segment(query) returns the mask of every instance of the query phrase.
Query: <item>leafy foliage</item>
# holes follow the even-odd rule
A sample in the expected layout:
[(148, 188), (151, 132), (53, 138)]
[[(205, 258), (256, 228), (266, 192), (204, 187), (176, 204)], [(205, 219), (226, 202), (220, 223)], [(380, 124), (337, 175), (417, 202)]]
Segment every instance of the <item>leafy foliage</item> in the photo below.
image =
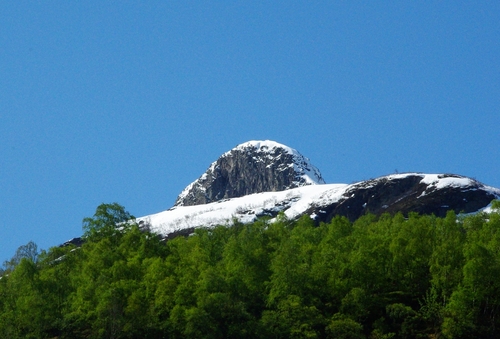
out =
[(307, 217), (292, 222), (281, 215), (272, 223), (262, 220), (246, 225), (235, 222), (232, 227), (221, 226), (208, 229), (197, 229), (192, 236), (175, 238), (166, 243), (154, 234), (139, 230), (132, 216), (117, 204), (104, 204), (98, 207), (93, 217), (83, 219), (86, 241), (82, 247), (55, 247), (39, 253), (34, 242), (21, 247), (5, 266), (6, 270), (0, 281), (0, 336), (7, 338), (432, 338), (494, 338), (500, 336), (500, 216), (498, 212), (457, 217), (452, 211), (444, 218), (413, 214), (375, 217), (367, 214), (352, 224), (345, 218), (337, 217), (327, 224), (316, 225)]

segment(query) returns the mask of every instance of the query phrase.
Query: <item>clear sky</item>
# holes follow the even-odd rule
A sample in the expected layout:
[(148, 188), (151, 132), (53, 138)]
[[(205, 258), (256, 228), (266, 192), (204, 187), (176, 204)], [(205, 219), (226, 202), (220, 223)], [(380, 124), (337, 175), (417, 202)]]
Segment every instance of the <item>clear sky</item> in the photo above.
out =
[(137, 217), (169, 209), (183, 188), (201, 175), (220, 154), (247, 140), (271, 139), (297, 149), (319, 168), (327, 183), (349, 183), (400, 171), (441, 172), (462, 174), (500, 188), (500, 1), (202, 1), (77, 1), (7, 1), (0, 6), (0, 261), (10, 258), (18, 247), (32, 240), (45, 250), (81, 234), (82, 218), (92, 216), (98, 204), (118, 202)]

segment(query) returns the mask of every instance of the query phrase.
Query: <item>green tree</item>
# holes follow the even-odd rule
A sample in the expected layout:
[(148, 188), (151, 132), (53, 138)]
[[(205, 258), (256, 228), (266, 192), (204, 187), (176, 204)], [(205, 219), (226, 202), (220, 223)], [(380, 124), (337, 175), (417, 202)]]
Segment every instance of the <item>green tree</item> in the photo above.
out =
[(500, 212), (500, 200), (493, 200), (491, 203), (492, 210), (497, 211), (495, 212)]
[(16, 251), (15, 255), (9, 260), (4, 262), (3, 267), (4, 265), (4, 271), (8, 272), (13, 270), (21, 261), (24, 257), (29, 260), (36, 264), (38, 259), (39, 254), (37, 244), (32, 241), (30, 241), (25, 245), (20, 246)]
[(322, 330), (325, 325), (324, 319), (317, 308), (314, 306), (309, 306), (305, 305), (299, 296), (294, 295), (290, 295), (285, 298), (281, 299), (273, 309), (264, 311), (262, 317), (261, 322), (267, 333), (266, 337), (279, 338), (318, 338), (322, 336)]
[(352, 235), (353, 229), (353, 225), (347, 218), (341, 217), (336, 217), (328, 224), (324, 224), (320, 225), (318, 230), (321, 238), (314, 255), (311, 270), (311, 274), (318, 283), (316, 294), (321, 301), (318, 306), (328, 318), (340, 311), (341, 301), (352, 288), (349, 282), (349, 278), (352, 277), (352, 268), (350, 264), (351, 253), (353, 250), (355, 238)]
[(18, 338), (42, 338), (46, 337), (47, 325), (46, 317), (49, 310), (40, 288), (39, 273), (36, 264), (24, 257), (9, 276), (7, 280), (6, 293), (7, 300), (5, 300), (6, 312), (3, 313), (0, 321), (1, 332), (7, 337)]
[(259, 317), (262, 310), (265, 306), (266, 296), (266, 283), (269, 279), (271, 273), (270, 268), (270, 255), (269, 238), (266, 233), (267, 223), (263, 221), (258, 221), (250, 225), (243, 226), (240, 231), (229, 238), (225, 246), (221, 263), (221, 269), (228, 291), (232, 297), (244, 302), (249, 311), (254, 317)]
[(93, 217), (88, 217), (83, 219), (83, 225), (84, 237), (91, 241), (97, 239), (119, 234), (130, 227), (136, 219), (120, 205), (116, 202), (111, 204), (102, 204), (98, 206)]
[(391, 281), (396, 285), (398, 290), (408, 298), (407, 303), (415, 309), (419, 306), (418, 301), (426, 292), (430, 287), (430, 260), (433, 253), (436, 223), (435, 218), (430, 216), (420, 216), (411, 212), (406, 221), (401, 214), (397, 215), (392, 219), (391, 232), (390, 237), (392, 238), (389, 247), (392, 256)]
[(440, 299), (440, 303), (443, 307), (447, 304), (452, 293), (462, 280), (462, 268), (464, 264), (464, 257), (463, 250), (465, 242), (466, 234), (461, 220), (457, 220), (456, 214), (451, 210), (444, 219), (438, 219), (436, 223), (436, 235), (434, 247), (430, 261), (431, 282), (434, 289), (437, 293)]
[(335, 314), (332, 318), (326, 328), (327, 337), (334, 339), (364, 339), (365, 337), (363, 333), (363, 326), (359, 323), (341, 314)]
[(500, 322), (498, 318), (500, 306), (500, 216), (496, 213), (489, 215), (480, 213), (475, 215), (467, 216), (463, 221), (466, 231), (466, 241), (463, 247), (464, 261), (462, 272), (462, 280), (452, 294), (449, 302), (444, 310), (443, 333), (448, 337), (480, 337), (489, 338), (498, 337)]

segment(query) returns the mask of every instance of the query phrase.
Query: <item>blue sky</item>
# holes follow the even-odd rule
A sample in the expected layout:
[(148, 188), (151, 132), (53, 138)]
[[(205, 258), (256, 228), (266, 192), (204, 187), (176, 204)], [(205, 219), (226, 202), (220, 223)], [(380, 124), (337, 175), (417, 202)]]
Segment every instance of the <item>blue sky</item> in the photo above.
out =
[(81, 234), (81, 221), (101, 203), (119, 202), (137, 217), (169, 209), (182, 189), (204, 172), (220, 154), (247, 140), (268, 139), (277, 141), (297, 149), (318, 167), (328, 183), (349, 183), (392, 173), (408, 171), (455, 173), (473, 177), (486, 184), (500, 188), (500, 111), (500, 5), (498, 1), (371, 2), (339, 1), (295, 1), (249, 2), (153, 1), (140, 3), (128, 1), (42, 2), (14, 1), (1, 4), (0, 16), (0, 261), (10, 258), (18, 247), (33, 239), (44, 250)]

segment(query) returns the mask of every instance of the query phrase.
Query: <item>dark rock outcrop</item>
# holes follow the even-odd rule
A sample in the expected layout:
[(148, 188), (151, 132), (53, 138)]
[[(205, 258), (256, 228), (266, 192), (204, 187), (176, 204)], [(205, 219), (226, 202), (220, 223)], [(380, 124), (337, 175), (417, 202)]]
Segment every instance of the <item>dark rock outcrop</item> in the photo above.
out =
[(67, 241), (60, 245), (59, 246), (59, 247), (63, 247), (72, 246), (80, 247), (83, 245), (84, 241), (85, 240), (81, 237), (76, 237)]
[(406, 215), (411, 212), (416, 212), (422, 214), (433, 214), (440, 217), (446, 216), (447, 211), (452, 210), (458, 213), (474, 213), (490, 204), (492, 200), (498, 198), (499, 190), (487, 187), (473, 179), (461, 176), (449, 174), (441, 174), (436, 176), (437, 180), (445, 179), (458, 180), (464, 184), (458, 185), (444, 185), (440, 187), (434, 182), (425, 182), (423, 174), (409, 174), (411, 175), (390, 176), (361, 182), (349, 186), (339, 201), (326, 205), (314, 204), (306, 213), (314, 216), (317, 221), (328, 222), (337, 215), (345, 216), (352, 221), (367, 213), (378, 215), (385, 213), (393, 214), (400, 212)]
[(213, 163), (201, 177), (187, 187), (179, 196), (175, 202), (175, 206), (187, 206), (204, 204), (231, 198), (239, 197), (254, 193), (277, 191), (313, 184), (323, 184), (324, 182), (318, 169), (311, 164), (308, 159), (295, 150), (275, 142), (269, 141), (252, 141), (240, 145), (226, 153)]

